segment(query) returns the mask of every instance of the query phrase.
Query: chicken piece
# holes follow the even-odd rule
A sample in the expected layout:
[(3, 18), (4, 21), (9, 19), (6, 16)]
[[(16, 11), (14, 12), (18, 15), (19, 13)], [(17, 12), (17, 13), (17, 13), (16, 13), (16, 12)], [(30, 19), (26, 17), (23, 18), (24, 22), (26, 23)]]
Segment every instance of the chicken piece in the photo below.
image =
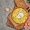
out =
[(28, 30), (30, 29), (30, 15), (26, 23), (25, 24), (24, 29), (25, 27), (25, 30), (29, 29)]
[(21, 7), (25, 9), (28, 7), (26, 4), (24, 0), (15, 0), (16, 5), (17, 7)]

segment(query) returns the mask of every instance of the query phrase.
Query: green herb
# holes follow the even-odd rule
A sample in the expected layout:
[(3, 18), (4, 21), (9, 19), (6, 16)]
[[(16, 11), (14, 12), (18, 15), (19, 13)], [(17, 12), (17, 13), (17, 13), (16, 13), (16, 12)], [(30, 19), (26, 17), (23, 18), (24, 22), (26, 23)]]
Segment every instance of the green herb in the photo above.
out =
[(28, 3), (30, 3), (30, 0), (27, 0)]

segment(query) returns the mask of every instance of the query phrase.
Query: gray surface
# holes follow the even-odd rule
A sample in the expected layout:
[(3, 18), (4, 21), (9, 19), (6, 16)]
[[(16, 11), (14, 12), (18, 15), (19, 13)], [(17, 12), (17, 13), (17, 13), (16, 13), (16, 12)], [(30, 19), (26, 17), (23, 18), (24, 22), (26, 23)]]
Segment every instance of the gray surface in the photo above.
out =
[(10, 7), (10, 12), (12, 8), (13, 9), (14, 8), (14, 4), (13, 0), (0, 0), (0, 30), (15, 30), (12, 28), (10, 28), (6, 26), (7, 17), (9, 13), (9, 10), (8, 12), (4, 10), (4, 9), (8, 7), (9, 9)]

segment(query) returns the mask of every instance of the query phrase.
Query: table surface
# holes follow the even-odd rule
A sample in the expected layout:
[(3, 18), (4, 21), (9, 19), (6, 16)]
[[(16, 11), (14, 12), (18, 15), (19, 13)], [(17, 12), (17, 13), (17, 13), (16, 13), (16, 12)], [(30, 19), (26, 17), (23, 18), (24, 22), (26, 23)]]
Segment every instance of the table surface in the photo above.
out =
[(9, 11), (5, 11), (6, 8), (10, 8), (10, 12), (12, 8), (13, 10), (14, 6), (14, 1), (12, 0), (0, 0), (0, 30), (16, 30), (14, 29), (10, 27), (10, 28), (6, 26), (7, 17), (9, 13)]

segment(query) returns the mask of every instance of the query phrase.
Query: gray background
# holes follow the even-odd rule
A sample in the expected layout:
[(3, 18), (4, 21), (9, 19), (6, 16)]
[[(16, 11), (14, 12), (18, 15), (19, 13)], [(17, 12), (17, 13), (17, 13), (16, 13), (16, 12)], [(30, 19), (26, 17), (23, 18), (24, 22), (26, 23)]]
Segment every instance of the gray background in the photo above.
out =
[(9, 13), (9, 11), (5, 11), (5, 8), (10, 8), (10, 12), (14, 7), (14, 0), (0, 0), (0, 30), (15, 30), (15, 29), (7, 27), (6, 25), (7, 17)]

